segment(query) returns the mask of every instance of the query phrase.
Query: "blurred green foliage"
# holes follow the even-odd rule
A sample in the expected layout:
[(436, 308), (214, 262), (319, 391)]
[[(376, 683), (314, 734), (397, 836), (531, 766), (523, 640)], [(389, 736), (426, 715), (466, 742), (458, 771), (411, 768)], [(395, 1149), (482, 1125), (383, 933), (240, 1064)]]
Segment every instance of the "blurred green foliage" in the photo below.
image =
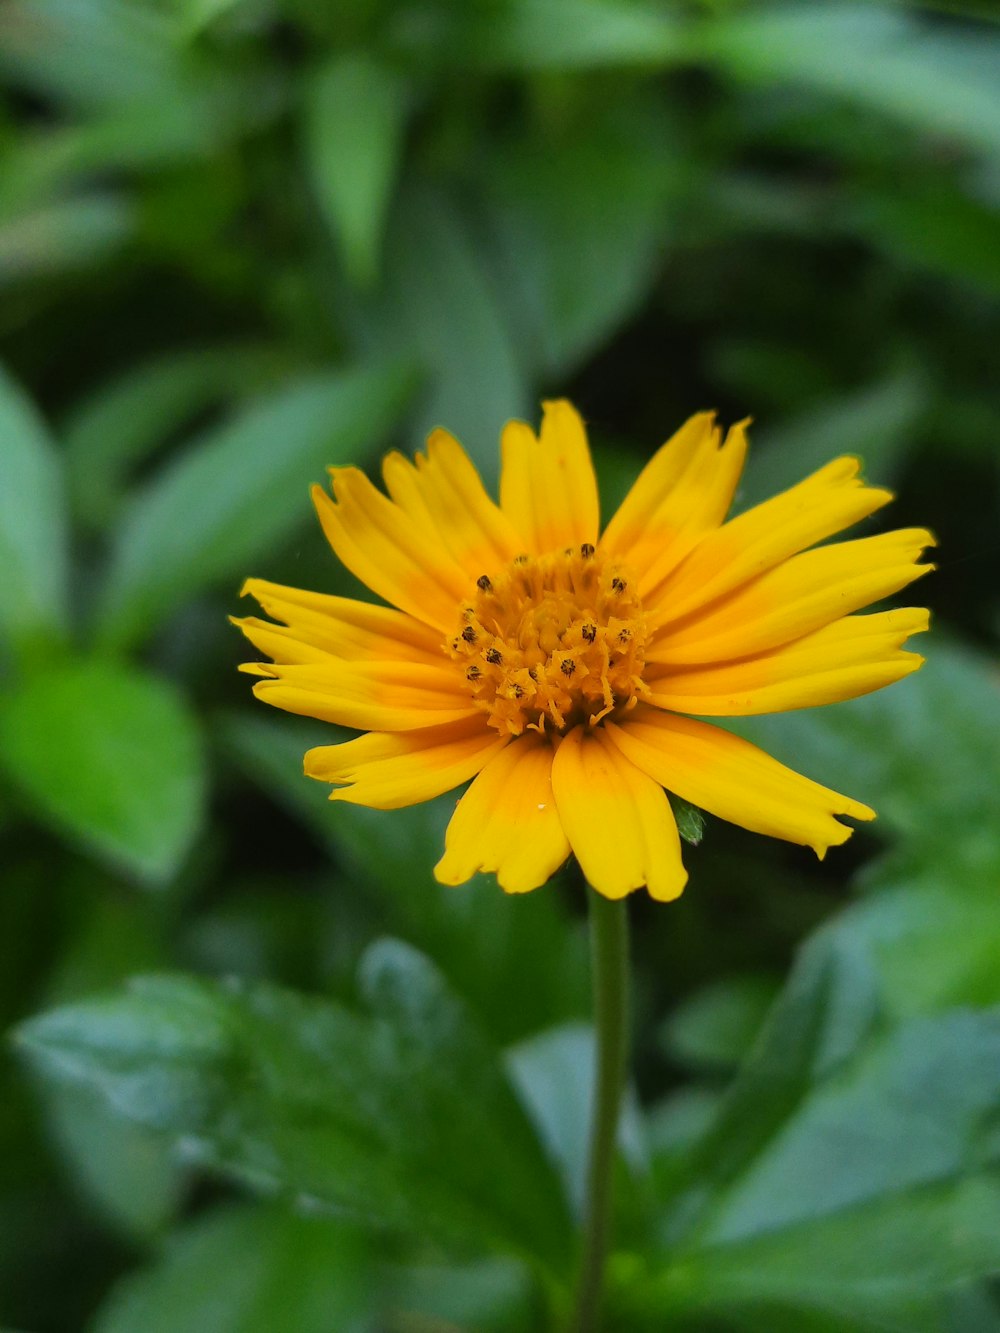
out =
[(339, 805), (301, 777), (301, 753), (331, 730), (264, 714), (232, 670), (244, 653), (225, 621), (245, 574), (349, 593), (311, 521), (306, 489), (330, 462), (373, 463), (390, 441), (411, 448), (437, 423), (456, 432), (492, 481), (499, 427), (547, 394), (569, 393), (590, 421), (608, 511), (655, 445), (697, 408), (757, 416), (754, 454), (738, 503), (745, 507), (845, 450), (901, 495), (888, 521), (932, 525), (942, 541), (928, 668), (884, 695), (744, 726), (788, 763), (879, 808), (880, 821), (824, 861), (710, 822), (687, 855), (693, 882), (676, 907), (636, 901), (635, 1089), (623, 1129), (609, 1330), (1000, 1333), (1000, 895), (999, 459), (996, 349), (1000, 340), (1000, 37), (993, 5), (692, 0), (8, 0), (0, 9), (0, 788), (0, 1020), (18, 1035), (0, 1058), (0, 1324), (37, 1333), (543, 1331), (557, 1326), (572, 1271), (592, 1063), (580, 886), (567, 876), (526, 899), (506, 899), (491, 880), (449, 891), (431, 882), (449, 800), (390, 815)]

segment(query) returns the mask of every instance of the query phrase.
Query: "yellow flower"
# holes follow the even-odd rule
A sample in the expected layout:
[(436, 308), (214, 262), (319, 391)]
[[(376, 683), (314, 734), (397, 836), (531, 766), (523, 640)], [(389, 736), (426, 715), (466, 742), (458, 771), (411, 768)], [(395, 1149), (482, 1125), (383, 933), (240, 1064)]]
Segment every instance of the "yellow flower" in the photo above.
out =
[(676, 826), (665, 790), (747, 829), (810, 846), (821, 857), (853, 832), (834, 816), (873, 819), (872, 809), (800, 776), (745, 740), (693, 717), (761, 714), (829, 703), (880, 689), (917, 669), (924, 659), (900, 648), (909, 635), (928, 629), (928, 611), (910, 608), (853, 615), (932, 569), (917, 560), (934, 537), (920, 528), (816, 546), (887, 504), (892, 493), (862, 483), (856, 458), (840, 457), (789, 490), (726, 522), (746, 453), (745, 422), (722, 435), (710, 412), (693, 416), (652, 458), (601, 535), (596, 482), (583, 423), (568, 401), (546, 402), (540, 436), (516, 420), (503, 430), (500, 503), (493, 503), (460, 444), (438, 429), (414, 464), (395, 451), (382, 464), (388, 499), (355, 468), (331, 468), (333, 498), (318, 486), (312, 492), (324, 531), (340, 561), (390, 606), (304, 591), (252, 579), (244, 587), (279, 625), (253, 617), (235, 622), (272, 664), (249, 663), (257, 696), (278, 707), (368, 733), (307, 752), (305, 773), (335, 785), (331, 798), (386, 809), (423, 802), (472, 779), (451, 820), (436, 877), (450, 885), (491, 870), (508, 893), (535, 889), (573, 853), (593, 887), (613, 899), (646, 884), (654, 899), (673, 900), (686, 883)]

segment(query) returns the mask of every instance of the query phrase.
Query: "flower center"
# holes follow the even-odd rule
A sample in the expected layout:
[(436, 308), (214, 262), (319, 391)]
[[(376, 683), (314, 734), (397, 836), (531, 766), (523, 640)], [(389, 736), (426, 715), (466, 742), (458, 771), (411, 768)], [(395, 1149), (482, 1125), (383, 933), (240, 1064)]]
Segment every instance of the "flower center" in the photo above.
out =
[(520, 555), (500, 573), (479, 577), (473, 598), (461, 608), (459, 630), (448, 646), (451, 656), (461, 665), (468, 688), (494, 728), (517, 736), (527, 728), (544, 732), (547, 724), (562, 732), (585, 721), (593, 725), (617, 708), (630, 708), (647, 688), (642, 681), (646, 628), (633, 578), (620, 563), (607, 561), (589, 543), (579, 547), (539, 557)]

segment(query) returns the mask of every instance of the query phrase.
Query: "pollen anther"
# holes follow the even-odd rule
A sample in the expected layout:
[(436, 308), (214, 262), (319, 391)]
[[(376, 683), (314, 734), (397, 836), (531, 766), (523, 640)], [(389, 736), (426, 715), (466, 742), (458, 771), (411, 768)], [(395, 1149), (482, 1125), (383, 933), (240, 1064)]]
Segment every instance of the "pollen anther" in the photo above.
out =
[[(641, 606), (620, 563), (605, 560), (591, 543), (541, 556), (518, 555), (506, 568), (478, 577), (472, 603), (459, 606), (460, 635), (450, 641), (449, 654), (464, 666), (463, 677), (477, 705), (488, 715), (488, 723), (503, 734), (518, 735), (530, 728), (545, 736), (560, 733), (577, 724), (596, 726), (606, 716), (632, 707), (645, 690), (642, 679), (646, 630)], [(483, 661), (494, 670), (482, 670)], [(491, 645), (483, 651), (483, 638)]]

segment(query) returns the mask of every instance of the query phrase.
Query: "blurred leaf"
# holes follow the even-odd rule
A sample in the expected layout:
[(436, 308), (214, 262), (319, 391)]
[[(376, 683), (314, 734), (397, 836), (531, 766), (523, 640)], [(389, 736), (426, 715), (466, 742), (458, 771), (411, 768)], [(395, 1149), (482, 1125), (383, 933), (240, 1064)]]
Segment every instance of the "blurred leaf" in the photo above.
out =
[(165, 15), (147, 4), (122, 4), (115, 0), (10, 0), (0, 8), (0, 68), (16, 86), (23, 86), (65, 102), (91, 107), (168, 98), (185, 85), (184, 69)]
[(867, 479), (873, 484), (892, 484), (913, 444), (913, 436), (928, 405), (929, 388), (914, 375), (905, 373), (833, 399), (817, 403), (778, 427), (761, 426), (753, 430), (756, 446), (738, 492), (737, 510), (744, 510), (792, 486), (840, 454), (860, 455)]
[(778, 989), (773, 978), (757, 974), (745, 974), (710, 983), (685, 1000), (668, 1018), (661, 1031), (662, 1045), (672, 1057), (696, 1068), (732, 1068), (740, 1064), (750, 1051)]
[(914, 1022), (883, 1042), (833, 1085), (816, 1092), (779, 1140), (717, 1210), (694, 1255), (680, 1259), (687, 1281), (695, 1280), (711, 1291), (713, 1304), (762, 1296), (838, 1309), (947, 1288), (962, 1279), (995, 1271), (1000, 1259), (1000, 1185), (987, 1172), (997, 1165), (996, 1146), (990, 1144), (987, 1117), (995, 1111), (1000, 1084), (1000, 1020), (956, 1013), (940, 1019)]
[[(57, 1146), (64, 1170), (87, 1205), (127, 1240), (145, 1242), (173, 1219), (186, 1181), (163, 1138), (140, 1125), (121, 1123), (94, 1090), (39, 1080), (36, 1092), (41, 1098), (48, 1131)], [(47, 1003), (67, 1003), (124, 981), (131, 974), (164, 965), (166, 954), (160, 922), (149, 913), (149, 899), (111, 895), (112, 885), (103, 872), (79, 866), (70, 877), (69, 892), (76, 898), (77, 924), (46, 984)]]
[[(713, 173), (704, 183), (704, 198), (688, 225), (685, 237), (690, 244), (719, 239), (731, 245), (736, 238), (744, 243), (757, 232), (765, 235), (776, 232), (786, 238), (803, 238), (815, 242), (829, 235), (831, 226), (829, 194), (811, 179), (781, 177), (758, 168), (735, 167)], [(824, 367), (811, 365), (806, 349), (794, 344), (776, 349), (781, 356), (771, 358), (773, 366), (783, 364), (805, 375), (807, 385), (814, 380), (824, 383)], [(782, 400), (786, 395), (794, 402), (801, 392), (800, 384), (793, 380), (780, 386)], [(755, 341), (736, 345), (745, 359), (750, 359), (758, 345)], [(794, 102), (787, 89), (783, 87), (778, 94), (783, 105)], [(723, 334), (724, 346), (728, 346), (731, 333), (727, 328)], [(766, 364), (769, 347), (764, 343), (762, 361)]]
[(692, 1147), (706, 1135), (717, 1115), (724, 1094), (718, 1088), (688, 1083), (646, 1110), (643, 1120), (648, 1147), (654, 1198), (661, 1199), (672, 1197), (679, 1181), (685, 1179), (687, 1168), (687, 1156)]
[[(307, 749), (346, 738), (352, 733), (317, 721), (287, 717), (278, 719), (266, 714), (245, 712), (219, 714), (212, 729), (248, 778), (270, 794), (274, 800), (313, 832), (330, 852), (337, 849), (336, 817), (340, 812), (329, 803), (329, 787), (317, 781), (305, 778), (302, 760)], [(387, 856), (394, 854), (392, 843)]]
[(528, 339), (521, 356), (531, 374), (566, 375), (623, 321), (647, 294), (660, 256), (672, 233), (666, 203), (677, 182), (679, 166), (669, 149), (672, 126), (655, 104), (638, 102), (618, 109), (618, 119), (586, 124), (586, 133), (570, 141), (556, 140), (542, 152), (525, 153), (522, 139), (486, 161), (484, 174), (492, 228), (498, 239), (498, 252), (489, 256), (498, 272), (498, 289), (507, 302), (511, 323), (524, 325)]
[(575, 928), (560, 890), (559, 877), (537, 892), (513, 897), (502, 892), (494, 876), (477, 876), (471, 883), (453, 889), (439, 884), (431, 872), (444, 846), (444, 831), (458, 796), (454, 794), (406, 810), (382, 812), (352, 805), (346, 817), (336, 819), (335, 832), (340, 853), (360, 876), (374, 877), (391, 918), (405, 935), (434, 957), (455, 988), (473, 1004), (498, 1042), (504, 1043), (588, 1012), (588, 973), (584, 934)]
[(789, 4), (735, 9), (703, 27), (693, 44), (739, 79), (766, 84), (784, 80), (812, 87), (830, 96), (847, 99), (901, 122), (910, 129), (952, 138), (972, 148), (1000, 152), (1000, 121), (996, 113), (996, 89), (1000, 71), (1000, 38), (983, 29), (967, 36), (956, 29), (944, 32), (907, 16), (900, 7), (880, 4), (814, 3), (806, 8)]
[(507, 1260), (485, 1260), (461, 1266), (422, 1265), (387, 1273), (387, 1302), (394, 1313), (388, 1319), (388, 1327), (406, 1333), (412, 1328), (415, 1333), (450, 1333), (454, 1330), (474, 1330), (478, 1333), (542, 1333), (545, 1328), (529, 1276), (524, 1267)]
[(846, 1066), (873, 1033), (879, 1016), (878, 982), (869, 962), (846, 936), (829, 927), (812, 937), (800, 954), (788, 982), (769, 1014), (751, 1054), (722, 1102), (719, 1114), (702, 1140), (689, 1151), (685, 1166), (691, 1202), (678, 1208), (679, 1225), (688, 1228), (692, 1220), (686, 1209), (703, 1210), (709, 1197), (720, 1197), (748, 1172), (769, 1143), (776, 1140), (815, 1086)]
[(725, 1310), (763, 1301), (846, 1316), (882, 1311), (890, 1328), (893, 1311), (968, 1278), (993, 1272), (1000, 1261), (1000, 1187), (997, 1183), (996, 1107), (1000, 1096), (1000, 1011), (977, 1015), (959, 1011), (910, 1022), (884, 1035), (876, 1035), (876, 981), (870, 965), (847, 931), (828, 928), (810, 944), (715, 1123), (687, 1158), (690, 1189), (673, 1211), (672, 1257), (651, 1281), (637, 1307)]
[(312, 78), (303, 112), (307, 164), (326, 220), (342, 249), (347, 272), (359, 285), (372, 286), (378, 274), (386, 215), (399, 164), (407, 105), (406, 86), (388, 67), (364, 55), (342, 55), (334, 58)]
[[(586, 1171), (593, 1114), (593, 1096), (596, 1074), (595, 1043), (592, 1029), (588, 1024), (574, 1023), (543, 1031), (507, 1050), (506, 1066), (533, 1120), (551, 1159), (559, 1165), (565, 1190), (578, 1218), (583, 1216), (586, 1185)], [(618, 1148), (634, 1170), (641, 1171), (645, 1163), (645, 1146), (635, 1101), (629, 1093), (624, 1103), (618, 1129)]]
[(225, 398), (244, 398), (257, 394), (289, 369), (287, 357), (275, 348), (264, 345), (232, 344), (171, 353), (139, 365), (88, 395), (72, 411), (63, 428), (71, 497), (78, 515), (92, 525), (102, 527), (117, 510), (123, 498), (127, 475), (145, 456), (200, 413)]
[(327, 465), (361, 461), (396, 420), (409, 386), (409, 378), (397, 369), (368, 369), (304, 380), (248, 408), (227, 424), (207, 432), (149, 482), (128, 506), (118, 537), (99, 614), (98, 633), (102, 643), (118, 647), (143, 637), (192, 594), (226, 578), (235, 580), (250, 572), (251, 563), (309, 519), (308, 484), (322, 480)]
[(177, 976), (136, 980), (127, 994), (56, 1010), (23, 1026), (20, 1039), (48, 1073), (99, 1091), (124, 1116), (181, 1138), (190, 1156), (267, 1189), (280, 1189), (318, 1206), (334, 1205), (467, 1251), (495, 1248), (562, 1273), (570, 1257), (571, 1233), (557, 1178), (497, 1064), (495, 1055), (425, 960), (407, 946), (386, 940), (369, 951), (363, 965), (363, 986), (372, 1014), (367, 1018), (332, 1003), (257, 984), (220, 986)]
[(415, 53), (496, 71), (569, 70), (611, 67), (656, 67), (674, 60), (682, 50), (679, 19), (649, 6), (596, 0), (508, 0), (502, 5), (454, 6), (451, 26), (442, 30), (400, 24), (399, 43)]
[(879, 826), (898, 839), (907, 864), (943, 866), (959, 888), (965, 874), (961, 866), (995, 865), (1000, 857), (1000, 830), (996, 816), (995, 792), (1000, 789), (1000, 683), (993, 662), (933, 631), (923, 647), (928, 659), (922, 670), (884, 691), (829, 708), (811, 709), (752, 720), (742, 718), (731, 728), (751, 737), (797, 769), (831, 787), (870, 801), (879, 812)]
[(33, 125), (13, 141), (5, 152), (0, 180), (0, 211), (13, 217), (33, 208), (43, 218), (51, 211), (58, 218), (66, 214), (65, 231), (70, 238), (73, 209), (85, 210), (103, 202), (109, 216), (108, 231), (113, 237), (114, 208), (125, 214), (125, 204), (119, 195), (94, 194), (91, 190), (67, 201), (66, 197), (88, 185), (95, 175), (114, 171), (166, 169), (217, 150), (229, 131), (242, 122), (227, 105), (235, 99), (236, 86), (221, 80), (209, 97), (166, 98), (143, 104), (140, 115), (132, 105), (102, 109), (86, 120)]
[(457, 888), (443, 887), (433, 879), (432, 868), (442, 853), (446, 825), (455, 804), (454, 794), (397, 811), (378, 811), (328, 800), (328, 787), (302, 776), (302, 757), (307, 747), (337, 739), (322, 725), (235, 714), (220, 721), (216, 729), (245, 773), (315, 832), (356, 877), (359, 888), (374, 894), (392, 927), (431, 956), (454, 988), (474, 1006), (498, 1044), (506, 1044), (540, 1030), (589, 1013), (588, 957), (582, 932), (573, 929), (556, 881), (536, 893), (514, 896), (502, 893), (493, 876), (478, 876), (471, 884)]
[[(369, 905), (326, 893), (330, 875), (296, 874), (291, 886), (286, 865), (274, 870), (240, 875), (238, 885), (219, 902), (209, 905), (190, 920), (179, 941), (181, 958), (196, 972), (222, 977), (232, 975), (324, 989), (353, 975), (359, 953), (371, 936), (373, 912), (363, 910)], [(360, 931), (364, 932), (360, 943), (354, 937)], [(288, 848), (293, 857), (299, 849)]]
[[(1000, 1307), (995, 1290), (995, 1282), (981, 1284), (976, 1287), (961, 1289), (949, 1294), (944, 1321), (944, 1326), (948, 1333), (962, 1333), (966, 1330), (976, 1329), (976, 1333), (1000, 1333)], [(939, 1321), (936, 1325), (928, 1323), (928, 1333), (942, 1326)]]
[[(19, 856), (9, 830), (4, 829), (5, 856), (2, 889), (0, 893), (0, 1029), (5, 1030), (35, 1004), (38, 973), (50, 967), (59, 944), (53, 929), (53, 906), (51, 896), (52, 868), (47, 860), (30, 854)], [(0, 1180), (2, 1175), (3, 1114), (0, 1110)], [(12, 794), (4, 790), (5, 801)]]
[(272, 1205), (215, 1210), (172, 1236), (153, 1265), (120, 1281), (90, 1327), (93, 1333), (194, 1333), (194, 1329), (219, 1333), (325, 1333), (353, 1329), (368, 1306), (371, 1290), (368, 1257), (361, 1236), (342, 1222), (323, 1217), (297, 1215)]
[(135, 212), (129, 202), (114, 194), (89, 192), (0, 218), (0, 286), (19, 284), (30, 278), (99, 261), (122, 246), (133, 232)]
[(3, 595), (0, 599), (0, 636), (14, 646), (29, 649), (35, 639), (56, 638), (64, 627), (67, 610), (68, 557), (62, 480), (58, 458), (42, 420), (25, 394), (0, 366), (0, 566), (3, 570)]
[(0, 755), (7, 775), (42, 820), (87, 847), (112, 866), (152, 887), (174, 874), (200, 826), (204, 793), (203, 760), (196, 723), (170, 684), (135, 669), (100, 661), (80, 661), (33, 675), (32, 679), (6, 696), (0, 707)]
[(190, 39), (195, 37), (218, 18), (245, 4), (245, 0), (174, 0), (172, 8), (179, 16), (183, 33)]
[(936, 173), (932, 181), (907, 185), (896, 180), (891, 189), (866, 188), (858, 192), (852, 210), (859, 227), (897, 260), (905, 258), (918, 265), (963, 279), (980, 291), (1000, 292), (1000, 212), (968, 196)]
[(104, 1218), (131, 1237), (145, 1238), (157, 1234), (172, 1220), (181, 1196), (182, 1178), (162, 1138), (142, 1126), (120, 1122), (96, 1093), (89, 1089), (63, 1086), (49, 1086), (44, 1093), (45, 1115), (61, 1156), (73, 1172), (74, 1182)]
[(926, 869), (921, 878), (892, 878), (842, 917), (842, 928), (868, 953), (879, 976), (883, 1004), (888, 1017), (894, 1021), (962, 1006), (987, 1006), (1000, 1004), (1000, 971), (995, 964), (1000, 952), (1000, 917), (996, 891), (1000, 880), (1000, 856), (995, 864), (953, 871), (946, 865)]
[(382, 283), (378, 296), (361, 306), (356, 298), (351, 312), (348, 292), (338, 296), (339, 314), (350, 314), (359, 345), (370, 355), (385, 354), (387, 349), (404, 358), (418, 357), (430, 380), (413, 429), (414, 447), (422, 447), (429, 430), (442, 425), (462, 441), (489, 487), (498, 476), (499, 434), (504, 422), (527, 411), (529, 394), (515, 352), (513, 338), (485, 276), (483, 259), (454, 201), (435, 191), (411, 188), (403, 192), (390, 217)]

